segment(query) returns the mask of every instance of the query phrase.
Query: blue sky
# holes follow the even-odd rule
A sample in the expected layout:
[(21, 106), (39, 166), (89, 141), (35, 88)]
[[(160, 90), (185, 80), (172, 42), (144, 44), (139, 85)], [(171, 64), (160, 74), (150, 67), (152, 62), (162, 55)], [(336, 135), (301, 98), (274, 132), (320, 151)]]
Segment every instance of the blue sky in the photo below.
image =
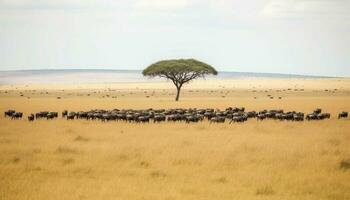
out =
[(141, 69), (158, 60), (173, 58), (195, 58), (211, 64), (219, 70), (231, 71), (285, 73), (315, 75), (350, 76), (350, 0), (180, 0), (19, 0), (0, 0), (0, 70), (35, 69), (101, 68), (108, 69)]

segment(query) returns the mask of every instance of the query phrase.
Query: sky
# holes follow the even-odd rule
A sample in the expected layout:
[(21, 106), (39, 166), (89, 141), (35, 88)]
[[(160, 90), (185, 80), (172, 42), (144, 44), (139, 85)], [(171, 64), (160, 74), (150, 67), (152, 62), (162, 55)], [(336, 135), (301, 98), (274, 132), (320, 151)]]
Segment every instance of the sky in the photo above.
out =
[(0, 70), (37, 69), (142, 69), (159, 60), (183, 58), (194, 58), (210, 64), (220, 71), (281, 73), (311, 75), (342, 76), (350, 76), (350, 0), (183, 0), (0, 0)]

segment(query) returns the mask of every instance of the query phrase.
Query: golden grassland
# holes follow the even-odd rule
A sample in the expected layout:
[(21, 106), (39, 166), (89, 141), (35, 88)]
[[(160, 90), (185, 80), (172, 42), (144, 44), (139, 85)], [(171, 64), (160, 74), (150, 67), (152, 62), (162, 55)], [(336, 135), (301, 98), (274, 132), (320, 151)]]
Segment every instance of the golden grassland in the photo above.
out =
[(191, 107), (204, 108), (209, 107), (223, 109), (230, 106), (244, 106), (248, 110), (256, 110), (277, 108), (309, 112), (318, 107), (332, 114), (331, 120), (309, 122), (249, 121), (243, 124), (211, 124), (207, 122), (192, 124), (181, 123), (141, 124), (131, 124), (123, 122), (107, 122), (78, 120), (68, 121), (60, 118), (52, 121), (40, 120), (30, 123), (25, 120), (9, 120), (0, 115), (0, 199), (46, 199), (211, 199), (302, 199), (313, 200), (328, 199), (345, 200), (350, 199), (350, 119), (337, 120), (335, 116), (340, 111), (350, 111), (350, 79), (264, 79), (235, 81), (198, 81), (186, 87), (179, 102), (173, 102), (174, 92), (171, 85), (161, 83), (127, 84), (75, 85), (0, 86), (0, 112), (11, 108), (24, 112), (25, 117), (30, 113), (44, 110), (61, 111), (65, 109), (77, 111), (98, 108), (104, 109), (123, 108), (186, 108)]

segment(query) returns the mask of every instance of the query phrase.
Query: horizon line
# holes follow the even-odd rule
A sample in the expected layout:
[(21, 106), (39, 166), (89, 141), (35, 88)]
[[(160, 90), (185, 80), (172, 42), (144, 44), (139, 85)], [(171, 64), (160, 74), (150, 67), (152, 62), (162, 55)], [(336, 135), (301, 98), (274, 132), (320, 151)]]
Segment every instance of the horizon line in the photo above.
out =
[[(91, 68), (78, 68), (66, 69), (50, 68), (52, 69), (46, 68), (42, 68), (38, 69), (18, 69), (10, 70), (12, 69), (5, 70), (1, 70), (0, 68), (0, 72), (11, 72), (30, 71), (71, 71), (78, 70), (91, 71), (95, 70), (104, 71), (143, 71), (140, 69), (109, 69), (103, 68), (105, 69)], [(327, 78), (350, 78), (346, 76), (332, 76), (318, 75), (312, 74), (313, 75), (304, 74), (286, 73), (282, 73), (276, 72), (278, 73), (270, 72), (259, 72), (239, 71), (235, 71), (221, 70), (223, 71), (218, 70), (218, 72), (229, 73), (242, 73), (261, 74), (280, 75), (299, 76), (304, 77), (308, 77)]]

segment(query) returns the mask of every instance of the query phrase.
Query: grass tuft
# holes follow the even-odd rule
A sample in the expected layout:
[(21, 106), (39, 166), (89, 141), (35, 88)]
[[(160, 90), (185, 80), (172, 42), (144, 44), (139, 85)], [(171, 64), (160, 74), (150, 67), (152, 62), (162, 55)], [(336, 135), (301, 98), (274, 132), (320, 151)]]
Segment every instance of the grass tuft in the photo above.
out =
[(346, 170), (350, 169), (350, 160), (349, 159), (347, 160), (342, 160), (340, 163), (340, 169)]
[(275, 192), (272, 188), (271, 186), (265, 186), (261, 188), (259, 188), (257, 189), (255, 194), (258, 195), (271, 195), (275, 194)]
[(147, 168), (151, 165), (146, 161), (141, 161), (140, 164), (140, 166), (144, 168)]
[(68, 158), (63, 160), (63, 165), (66, 165), (74, 163), (76, 161), (72, 158)]
[(20, 162), (20, 158), (18, 157), (16, 157), (12, 159), (12, 163), (19, 163)]
[(162, 178), (166, 177), (166, 174), (159, 171), (152, 171), (154, 172), (150, 172), (152, 173), (150, 174), (152, 178)]
[(227, 177), (221, 177), (219, 178), (218, 178), (215, 180), (216, 182), (224, 184), (228, 182), (229, 181), (225, 178)]
[(77, 153), (77, 151), (73, 149), (68, 147), (63, 147), (61, 146), (56, 149), (56, 153), (69, 154), (67, 153), (72, 154)]
[(77, 136), (74, 140), (74, 141), (85, 142), (89, 141), (89, 139), (81, 136)]

